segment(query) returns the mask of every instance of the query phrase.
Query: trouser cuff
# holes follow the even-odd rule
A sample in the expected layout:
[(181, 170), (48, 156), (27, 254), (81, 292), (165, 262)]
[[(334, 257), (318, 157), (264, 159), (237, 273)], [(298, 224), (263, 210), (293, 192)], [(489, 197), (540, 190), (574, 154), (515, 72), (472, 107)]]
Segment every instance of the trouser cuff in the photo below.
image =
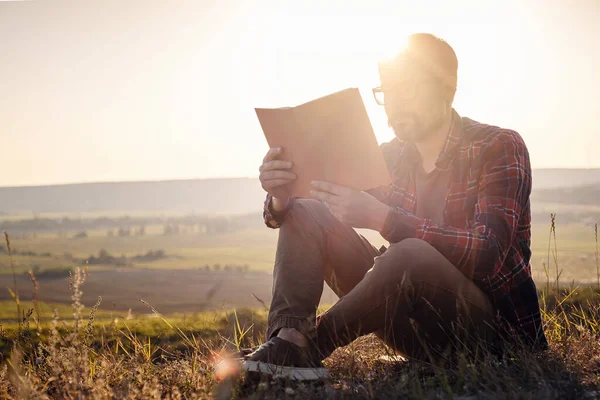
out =
[(306, 318), (289, 316), (280, 316), (268, 324), (266, 335), (267, 340), (269, 340), (273, 337), (277, 335), (278, 331), (282, 328), (293, 328), (297, 330), (309, 339), (313, 338), (316, 332), (315, 325), (314, 321), (310, 319)]

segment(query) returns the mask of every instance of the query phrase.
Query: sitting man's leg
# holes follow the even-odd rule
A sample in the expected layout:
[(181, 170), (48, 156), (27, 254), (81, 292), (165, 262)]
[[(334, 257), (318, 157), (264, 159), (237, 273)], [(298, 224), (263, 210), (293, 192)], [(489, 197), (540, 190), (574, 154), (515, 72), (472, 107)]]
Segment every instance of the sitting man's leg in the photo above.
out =
[(298, 199), (286, 217), (285, 221), (279, 229), (279, 233), (273, 279), (273, 295), (268, 317), (267, 334), (267, 343), (246, 358), (244, 368), (248, 370), (283, 375), (297, 379), (313, 379), (322, 378), (326, 371), (322, 371), (321, 358), (312, 344), (316, 338), (315, 319), (317, 309), (322, 293), (325, 280), (339, 297), (349, 292), (362, 280), (364, 275), (373, 265), (374, 258), (380, 254), (368, 241), (351, 228), (338, 221), (321, 202), (309, 199)]
[(359, 336), (373, 332), (404, 356), (425, 360), (452, 345), (459, 339), (462, 345), (469, 347), (476, 345), (475, 340), (483, 339), (489, 343), (495, 338), (494, 309), (485, 294), (432, 246), (418, 239), (408, 239), (392, 245), (383, 255), (375, 258), (374, 266), (359, 284), (318, 319), (318, 346), (323, 357), (328, 356), (336, 347), (348, 344)]

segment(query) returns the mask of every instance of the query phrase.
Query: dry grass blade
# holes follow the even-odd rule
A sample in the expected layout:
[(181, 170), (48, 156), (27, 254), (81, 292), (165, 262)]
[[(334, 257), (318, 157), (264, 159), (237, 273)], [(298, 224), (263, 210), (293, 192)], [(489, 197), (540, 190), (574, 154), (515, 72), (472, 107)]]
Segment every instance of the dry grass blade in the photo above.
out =
[(562, 269), (560, 272), (559, 270), (558, 255), (556, 235), (556, 225), (555, 223), (556, 213), (551, 213), (551, 230), (552, 236), (554, 240), (554, 246), (552, 251), (553, 259), (555, 265), (556, 271), (556, 292), (558, 296), (560, 288), (560, 277), (562, 274)]
[(252, 292), (252, 296), (263, 306), (264, 310), (268, 312), (269, 310), (269, 308), (264, 301), (257, 296), (253, 293)]
[(600, 261), (598, 258), (598, 225), (596, 222), (594, 225), (594, 236), (596, 240), (596, 254), (595, 252), (596, 258), (596, 286), (600, 294)]
[(16, 306), (17, 315), (17, 319), (19, 326), (19, 332), (21, 329), (21, 308), (20, 304), (16, 273), (12, 251), (10, 240), (8, 232), (5, 231), (4, 234), (8, 252), (10, 265), (13, 278), (13, 289), (12, 291), (9, 289), (11, 296), (15, 302)]
[(95, 315), (102, 301), (102, 297), (100, 296), (99, 296), (96, 303), (95, 304), (90, 312), (90, 314), (86, 330), (86, 334), (90, 335), (92, 334), (94, 319), (95, 321)]
[(36, 323), (39, 327), (39, 322), (42, 316), (40, 306), (38, 300), (38, 294), (39, 286), (35, 275), (32, 270), (28, 271), (28, 275), (32, 284), (34, 289), (32, 299), (32, 303), (33, 303), (36, 316), (35, 317)]
[(151, 305), (147, 302), (142, 299), (139, 299), (141, 302), (151, 309), (151, 311), (161, 319), (169, 328), (174, 330), (186, 344), (192, 348), (196, 348), (197, 344), (192, 335), (190, 339), (190, 337), (183, 332), (183, 330), (178, 327), (173, 325), (165, 318)]

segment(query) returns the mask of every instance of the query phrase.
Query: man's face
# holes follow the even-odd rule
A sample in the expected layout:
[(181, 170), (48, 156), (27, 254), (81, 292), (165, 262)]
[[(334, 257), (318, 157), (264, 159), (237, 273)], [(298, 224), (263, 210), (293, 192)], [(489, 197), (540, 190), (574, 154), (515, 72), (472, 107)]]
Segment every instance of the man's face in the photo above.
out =
[(442, 126), (448, 106), (439, 82), (427, 72), (410, 63), (396, 65), (390, 72), (380, 68), (381, 86), (383, 90), (384, 104), (389, 126), (393, 128), (395, 134), (400, 140), (418, 143), (427, 140)]

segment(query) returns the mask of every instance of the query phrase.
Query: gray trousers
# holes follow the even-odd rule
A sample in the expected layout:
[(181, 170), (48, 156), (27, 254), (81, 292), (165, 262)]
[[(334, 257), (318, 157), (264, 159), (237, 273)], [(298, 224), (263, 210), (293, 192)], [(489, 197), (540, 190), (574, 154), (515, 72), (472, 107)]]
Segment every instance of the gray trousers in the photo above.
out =
[[(428, 359), (433, 354), (454, 347), (469, 348), (496, 340), (496, 331), (494, 317), (495, 311), (486, 295), (431, 245), (418, 239), (407, 239), (392, 245), (382, 253), (354, 230), (338, 221), (320, 201), (298, 198), (280, 228), (274, 270), (273, 297), (268, 317), (267, 338), (273, 337), (283, 327), (295, 328), (307, 336), (319, 349), (324, 359), (337, 347), (346, 345), (361, 335), (374, 333), (398, 353), (409, 358)], [(328, 310), (317, 318), (316, 313), (325, 281), (341, 299)]]

